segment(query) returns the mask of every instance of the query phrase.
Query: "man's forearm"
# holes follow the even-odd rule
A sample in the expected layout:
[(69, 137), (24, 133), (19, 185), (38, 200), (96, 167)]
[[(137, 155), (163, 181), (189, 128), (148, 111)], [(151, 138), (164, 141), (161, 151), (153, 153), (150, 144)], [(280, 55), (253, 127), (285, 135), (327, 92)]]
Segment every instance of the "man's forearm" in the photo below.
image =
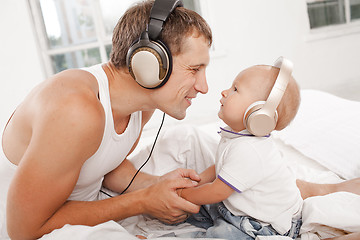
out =
[[(128, 186), (132, 179), (135, 175), (137, 170), (129, 160), (125, 159), (118, 168), (117, 168), (105, 176), (103, 183), (104, 186), (112, 191), (121, 193)], [(145, 188), (157, 182), (158, 182), (159, 178), (160, 177), (156, 176), (140, 172), (139, 172), (129, 188), (126, 192), (130, 192), (144, 188)]]
[(133, 216), (141, 214), (145, 212), (143, 201), (146, 197), (143, 190), (99, 201), (68, 201), (44, 224), (34, 236), (37, 238), (54, 230), (62, 227), (66, 224), (77, 225), (83, 225), (92, 226), (112, 220), (117, 221)]

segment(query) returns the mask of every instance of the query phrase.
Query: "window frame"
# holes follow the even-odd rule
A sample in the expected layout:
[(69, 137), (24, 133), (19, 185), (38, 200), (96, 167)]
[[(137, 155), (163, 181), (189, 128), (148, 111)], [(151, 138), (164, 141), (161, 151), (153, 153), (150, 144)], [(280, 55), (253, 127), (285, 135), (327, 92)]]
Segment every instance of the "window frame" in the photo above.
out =
[[(56, 73), (52, 65), (52, 57), (58, 54), (62, 54), (72, 52), (97, 48), (99, 49), (101, 62), (105, 62), (109, 61), (106, 50), (107, 46), (111, 46), (112, 42), (112, 35), (110, 34), (107, 35), (104, 22), (101, 9), (101, 5), (100, 0), (91, 0), (91, 10), (94, 22), (96, 40), (92, 42), (79, 44), (70, 46), (62, 46), (58, 48), (50, 48), (47, 35), (40, 4), (40, 0), (29, 0), (27, 1), (32, 17), (32, 19), (38, 42), (38, 48), (42, 58), (45, 75), (45, 77), (49, 77)], [(194, 0), (195, 8), (199, 10), (200, 14), (203, 15), (204, 1), (198, 0)], [(139, 0), (134, 0), (135, 2)]]
[(331, 38), (340, 37), (346, 35), (348, 35), (360, 32), (360, 19), (355, 20), (351, 20), (350, 11), (350, 0), (344, 0), (345, 16), (345, 23), (335, 24), (320, 27), (316, 28), (310, 28), (310, 21), (308, 11), (308, 7), (307, 3), (310, 1), (305, 1), (307, 18), (309, 22), (308, 26), (309, 30), (309, 33), (305, 38), (306, 41), (314, 41)]
[(85, 43), (80, 44), (71, 46), (55, 48), (51, 49), (49, 46), (44, 22), (42, 18), (42, 14), (39, 0), (28, 0), (28, 4), (32, 15), (33, 22), (35, 29), (39, 47), (42, 56), (45, 72), (46, 78), (56, 73), (53, 70), (51, 57), (55, 55), (60, 54), (71, 52), (78, 51), (95, 48), (98, 48), (100, 53), (101, 62), (105, 62), (108, 61), (106, 50), (107, 45), (111, 44), (111, 36), (106, 36), (101, 11), (97, 11), (100, 9), (100, 3), (98, 0), (92, 1), (91, 8), (93, 14), (96, 36), (97, 40), (93, 42)]

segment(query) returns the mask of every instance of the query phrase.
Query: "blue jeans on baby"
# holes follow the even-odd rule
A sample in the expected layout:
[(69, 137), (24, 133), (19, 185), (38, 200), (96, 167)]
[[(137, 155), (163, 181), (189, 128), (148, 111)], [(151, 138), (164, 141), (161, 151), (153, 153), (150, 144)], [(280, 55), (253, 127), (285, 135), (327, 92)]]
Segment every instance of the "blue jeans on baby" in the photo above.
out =
[[(252, 240), (259, 236), (281, 235), (270, 225), (265, 226), (258, 222), (257, 220), (247, 216), (235, 216), (226, 208), (222, 202), (219, 203), (202, 206), (199, 213), (192, 215), (187, 221), (188, 223), (207, 230), (204, 232), (194, 232), (185, 234), (181, 234), (176, 237), (209, 238), (220, 238), (232, 240)], [(302, 223), (301, 219), (294, 219), (290, 230), (283, 235), (295, 239), (298, 235)]]

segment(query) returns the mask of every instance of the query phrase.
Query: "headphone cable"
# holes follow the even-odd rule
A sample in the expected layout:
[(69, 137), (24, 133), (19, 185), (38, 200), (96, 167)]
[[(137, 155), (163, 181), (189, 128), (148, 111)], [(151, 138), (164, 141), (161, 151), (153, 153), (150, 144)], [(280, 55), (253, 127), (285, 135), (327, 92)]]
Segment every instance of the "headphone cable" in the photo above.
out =
[[(140, 171), (145, 165), (149, 160), (151, 156), (158, 138), (159, 135), (163, 125), (165, 117), (165, 113), (163, 113), (163, 115), (161, 123), (156, 136), (153, 144), (147, 159), (146, 160), (140, 167), (136, 172), (132, 178), (130, 182), (127, 186), (120, 194), (121, 195), (128, 190), (128, 189), (133, 182), (135, 178)], [(113, 196), (102, 190), (99, 191), (110, 197), (114, 197)]]

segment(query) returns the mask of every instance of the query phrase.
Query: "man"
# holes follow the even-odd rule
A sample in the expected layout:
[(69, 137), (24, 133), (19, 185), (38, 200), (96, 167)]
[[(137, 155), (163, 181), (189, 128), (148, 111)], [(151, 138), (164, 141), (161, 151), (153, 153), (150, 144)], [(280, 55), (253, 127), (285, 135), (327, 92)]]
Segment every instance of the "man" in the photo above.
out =
[(125, 194), (103, 200), (98, 200), (99, 191), (102, 186), (116, 192), (123, 192), (137, 170), (126, 158), (136, 146), (144, 126), (151, 117), (156, 108), (177, 119), (183, 119), (192, 100), (199, 93), (205, 94), (208, 90), (205, 74), (205, 69), (209, 62), (209, 51), (212, 41), (211, 31), (204, 19), (194, 12), (181, 7), (175, 8), (163, 26), (160, 37), (169, 47), (173, 60), (172, 73), (165, 85), (155, 89), (150, 89), (140, 86), (129, 72), (126, 62), (127, 50), (146, 28), (153, 2), (148, 1), (130, 8), (119, 21), (114, 31), (113, 46), (110, 62), (83, 70), (77, 69), (64, 71), (43, 82), (32, 90), (12, 115), (3, 133), (0, 160), (0, 172), (6, 172), (6, 179), (2, 179), (1, 192), (1, 201), (6, 204), (7, 224), (8, 233), (11, 239), (34, 239), (68, 224), (93, 226), (111, 220), (116, 221), (140, 214), (149, 214), (167, 223), (176, 223), (185, 220), (188, 213), (196, 213), (200, 208), (176, 195), (176, 189), (193, 186), (200, 178), (193, 170), (179, 169), (160, 177), (139, 173)]

